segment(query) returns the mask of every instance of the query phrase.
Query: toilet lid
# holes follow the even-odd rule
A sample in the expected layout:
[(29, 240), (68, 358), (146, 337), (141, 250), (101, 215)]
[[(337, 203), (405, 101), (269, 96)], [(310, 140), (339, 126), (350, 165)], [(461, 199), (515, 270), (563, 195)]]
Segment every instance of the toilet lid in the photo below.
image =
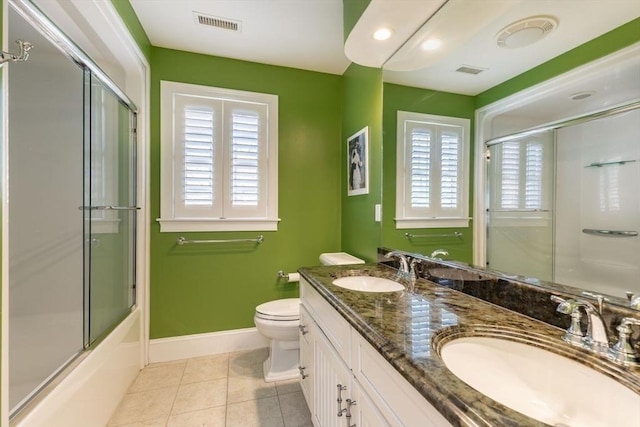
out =
[(268, 319), (281, 320), (297, 320), (300, 316), (300, 298), (289, 298), (287, 299), (283, 299), (266, 302), (256, 307), (256, 314), (260, 317)]

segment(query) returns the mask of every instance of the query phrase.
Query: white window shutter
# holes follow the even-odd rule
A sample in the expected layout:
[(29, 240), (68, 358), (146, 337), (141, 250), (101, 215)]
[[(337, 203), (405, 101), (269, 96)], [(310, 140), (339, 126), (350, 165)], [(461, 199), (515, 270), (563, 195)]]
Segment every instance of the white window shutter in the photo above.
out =
[(460, 171), (461, 150), (460, 149), (460, 136), (458, 132), (444, 130), (441, 134), (440, 144), (441, 150), (441, 154), (440, 158), (441, 162), (440, 199), (440, 207), (443, 209), (457, 209), (459, 205), (458, 197), (459, 193)]
[(397, 161), (396, 228), (459, 227), (468, 226), (467, 178), (468, 174), (468, 150), (469, 120), (398, 111), (398, 140)]
[(279, 220), (277, 216), (278, 196), (277, 180), (278, 168), (278, 99), (276, 95), (255, 93), (181, 83), (161, 81), (161, 216), (158, 220), (163, 232), (192, 231), (276, 231)]
[(222, 103), (217, 100), (185, 95), (176, 95), (174, 101), (175, 114), (174, 119), (173, 173), (174, 203), (174, 216), (180, 218), (218, 218), (222, 216), (222, 206), (220, 202), (222, 173), (220, 160), (223, 153), (221, 141), (222, 137), (221, 128)]
[(409, 197), (411, 208), (428, 208), (430, 205), (431, 145), (431, 132), (429, 129), (413, 128), (410, 132), (410, 166), (409, 170), (410, 188), (410, 197)]

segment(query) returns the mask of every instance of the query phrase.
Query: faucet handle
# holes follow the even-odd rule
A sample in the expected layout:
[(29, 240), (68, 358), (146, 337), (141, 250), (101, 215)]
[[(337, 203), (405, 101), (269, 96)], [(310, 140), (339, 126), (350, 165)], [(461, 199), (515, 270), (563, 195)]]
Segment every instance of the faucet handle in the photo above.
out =
[(565, 314), (569, 314), (571, 317), (571, 325), (566, 331), (563, 340), (569, 343), (576, 345), (581, 346), (584, 338), (581, 326), (581, 321), (582, 313), (579, 309), (580, 306), (576, 300), (570, 299), (564, 299), (556, 295), (551, 295), (550, 299), (555, 302), (559, 303), (556, 311)]
[(591, 292), (586, 291), (582, 291), (582, 295), (593, 298), (596, 300), (599, 314), (603, 314), (602, 313), (603, 306), (605, 301), (609, 303), (610, 299), (600, 294), (596, 294)]
[(616, 329), (619, 334), (618, 342), (610, 349), (609, 354), (614, 361), (621, 363), (624, 365), (640, 365), (640, 355), (634, 349), (630, 341), (632, 330), (630, 326), (632, 325), (636, 325), (640, 326), (640, 320), (635, 318), (626, 317), (622, 319), (620, 324)]

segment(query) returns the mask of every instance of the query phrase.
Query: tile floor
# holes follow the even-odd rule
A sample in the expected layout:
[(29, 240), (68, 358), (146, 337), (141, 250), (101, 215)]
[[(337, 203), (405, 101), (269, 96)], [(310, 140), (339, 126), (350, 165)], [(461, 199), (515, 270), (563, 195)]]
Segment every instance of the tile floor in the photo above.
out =
[(108, 427), (296, 427), (312, 427), (310, 414), (297, 380), (269, 383), (263, 382), (262, 365), (268, 354), (268, 349), (259, 349), (148, 365), (139, 374), (110, 420)]

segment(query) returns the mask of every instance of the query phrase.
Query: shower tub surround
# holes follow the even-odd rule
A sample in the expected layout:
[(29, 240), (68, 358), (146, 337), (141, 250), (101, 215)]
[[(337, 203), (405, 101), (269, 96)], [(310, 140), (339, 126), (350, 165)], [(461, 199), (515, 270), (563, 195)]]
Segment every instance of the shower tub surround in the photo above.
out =
[[(440, 348), (450, 339), (468, 336), (491, 336), (523, 341), (535, 346), (548, 349), (593, 368), (603, 374), (616, 380), (634, 392), (640, 395), (640, 367), (624, 367), (613, 363), (605, 358), (576, 348), (560, 340), (569, 324), (565, 316), (555, 312), (556, 304), (549, 300), (551, 293), (565, 297), (576, 296), (569, 288), (559, 287), (552, 290), (454, 263), (421, 258), (414, 292), (377, 293), (355, 292), (331, 284), (336, 278), (353, 275), (367, 275), (395, 279), (396, 273), (395, 262), (379, 257), (386, 263), (342, 266), (307, 267), (299, 270), (303, 279), (318, 293), (414, 388), (453, 426), (542, 426), (546, 425), (509, 408), (480, 393), (456, 377), (445, 365), (439, 355)], [(611, 332), (623, 316), (640, 317), (639, 312), (605, 305), (604, 317), (608, 325), (610, 342), (614, 342), (618, 335)], [(430, 276), (430, 271), (446, 278)], [(389, 250), (381, 249), (379, 253), (383, 255)], [(637, 330), (634, 341), (637, 346)]]

